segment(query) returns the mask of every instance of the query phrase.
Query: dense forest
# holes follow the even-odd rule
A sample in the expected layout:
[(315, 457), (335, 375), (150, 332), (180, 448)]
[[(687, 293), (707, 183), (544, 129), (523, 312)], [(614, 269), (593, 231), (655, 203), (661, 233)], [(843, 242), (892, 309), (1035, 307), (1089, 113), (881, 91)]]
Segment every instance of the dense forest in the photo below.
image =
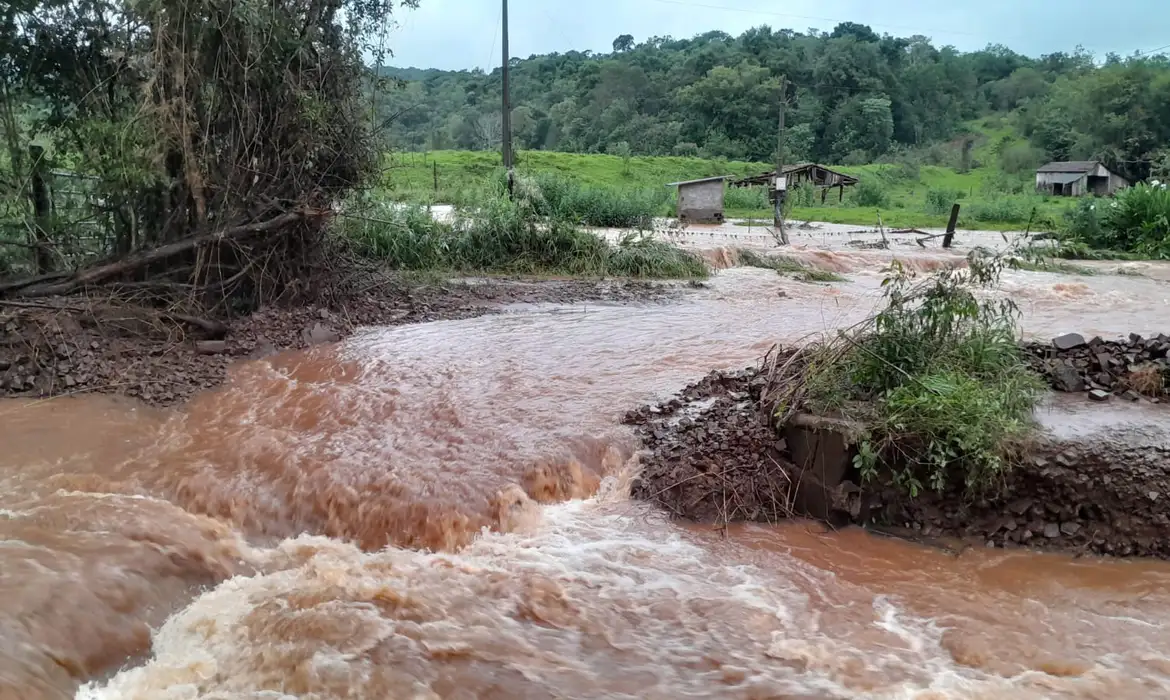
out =
[[(873, 162), (905, 150), (962, 137), (964, 122), (992, 112), (1010, 113), (1017, 131), (1034, 145), (1015, 154), (1022, 166), (1038, 159), (1103, 159), (1136, 178), (1148, 175), (1151, 163), (1166, 160), (1170, 142), (1170, 60), (1163, 56), (1108, 56), (1101, 62), (1082, 50), (1030, 58), (999, 45), (966, 54), (922, 36), (880, 36), (865, 25), (844, 23), (829, 33), (754, 28), (735, 38), (717, 30), (689, 39), (654, 37), (637, 44), (631, 35), (618, 36), (609, 55), (573, 51), (511, 60), (514, 134), (520, 149), (697, 156), (771, 161), (776, 151), (776, 119), (783, 75), (788, 108), (787, 157), (853, 164)], [(400, 150), (457, 149), (482, 150), (499, 147), (501, 72), (384, 68), (376, 104), (389, 146)]]

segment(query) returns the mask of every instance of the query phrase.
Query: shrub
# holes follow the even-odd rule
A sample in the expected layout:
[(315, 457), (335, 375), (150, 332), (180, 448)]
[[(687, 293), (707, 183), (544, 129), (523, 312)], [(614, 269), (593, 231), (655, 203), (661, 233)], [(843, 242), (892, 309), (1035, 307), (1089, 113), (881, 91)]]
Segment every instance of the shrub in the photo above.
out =
[(1170, 192), (1165, 184), (1156, 180), (1149, 184), (1142, 183), (1119, 193), (1114, 200), (1104, 208), (1103, 227), (1110, 235), (1109, 247), (1137, 252), (1148, 257), (1160, 259), (1170, 258)]
[(851, 200), (858, 206), (869, 207), (887, 207), (889, 203), (889, 197), (884, 185), (876, 178), (871, 177), (860, 179), (858, 183), (850, 190)]
[(700, 153), (700, 149), (698, 145), (692, 142), (682, 142), (675, 145), (673, 149), (674, 156), (691, 157), (698, 157)]
[(764, 187), (729, 187), (725, 194), (725, 207), (730, 210), (753, 210), (770, 209), (772, 205), (769, 199), (768, 189)]
[(999, 154), (1000, 167), (1004, 173), (1015, 174), (1033, 171), (1042, 164), (1046, 158), (1046, 152), (1026, 142), (1021, 142), (1005, 146)]
[(989, 299), (976, 291), (996, 285), (1009, 256), (993, 257), (977, 250), (968, 257), (968, 269), (950, 268), (918, 284), (897, 262), (884, 283), (885, 307), (867, 322), (835, 341), (803, 350), (802, 362), (788, 362), (800, 373), (774, 380), (777, 419), (783, 421), (800, 409), (858, 417), (868, 426), (855, 461), (864, 480), (895, 485), (913, 499), (927, 488), (940, 491), (956, 487), (974, 495), (993, 487), (1012, 464), (1013, 447), (1033, 426), (1032, 413), (1044, 388), (1038, 377), (1029, 370), (1017, 340), (1018, 311), (1012, 302)]
[(932, 188), (927, 191), (925, 198), (925, 213), (937, 215), (949, 214), (954, 204), (963, 198), (963, 192), (959, 190), (954, 190), (943, 188)]
[(1079, 250), (1114, 250), (1157, 259), (1170, 259), (1170, 191), (1159, 181), (1139, 185), (1119, 192), (1113, 200), (1088, 199), (1078, 202), (1066, 215), (1063, 232), (1066, 248), (1070, 253)]

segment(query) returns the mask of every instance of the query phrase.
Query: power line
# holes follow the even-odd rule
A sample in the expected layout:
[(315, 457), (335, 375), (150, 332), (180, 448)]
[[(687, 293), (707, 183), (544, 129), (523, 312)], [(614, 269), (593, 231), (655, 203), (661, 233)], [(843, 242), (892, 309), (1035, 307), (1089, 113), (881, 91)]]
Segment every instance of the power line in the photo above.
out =
[[(650, 0), (663, 4), (718, 10), (757, 15), (841, 23), (853, 21), (846, 19), (788, 13), (782, 13), (770, 11), (691, 2), (680, 0)], [(866, 23), (871, 26), (921, 34), (929, 33), (934, 34), (944, 34), (974, 37), (980, 36), (973, 33), (951, 30), (926, 30), (904, 26), (886, 24)]]
[(1146, 51), (1140, 51), (1135, 54), (1138, 56), (1146, 56), (1158, 53), (1165, 50), (1170, 49), (1170, 44), (1150, 50)]

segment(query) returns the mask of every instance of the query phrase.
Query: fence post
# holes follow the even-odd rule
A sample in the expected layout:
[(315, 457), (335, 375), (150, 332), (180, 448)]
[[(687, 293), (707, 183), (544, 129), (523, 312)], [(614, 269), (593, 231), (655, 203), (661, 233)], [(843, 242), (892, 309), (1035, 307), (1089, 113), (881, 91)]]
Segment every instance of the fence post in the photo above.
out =
[(30, 192), (34, 210), (33, 242), (37, 272), (42, 274), (51, 270), (53, 261), (50, 253), (52, 221), (52, 205), (47, 178), (47, 164), (45, 160), (43, 147), (36, 145), (29, 145), (29, 154), (31, 163), (30, 176)]
[(960, 209), (960, 205), (956, 202), (952, 208), (950, 219), (943, 240), (943, 247), (947, 249), (951, 247), (956, 230)]
[(439, 183), (438, 172), (437, 161), (434, 161), (433, 164), (434, 186), (434, 191), (437, 193), (439, 190)]

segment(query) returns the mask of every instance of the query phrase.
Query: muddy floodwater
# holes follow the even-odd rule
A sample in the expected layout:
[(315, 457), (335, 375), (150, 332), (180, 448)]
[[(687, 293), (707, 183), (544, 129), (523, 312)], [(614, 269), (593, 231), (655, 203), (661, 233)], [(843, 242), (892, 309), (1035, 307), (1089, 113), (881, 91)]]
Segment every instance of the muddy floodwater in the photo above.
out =
[[(887, 251), (854, 251), (813, 241), (795, 254), (850, 278), (835, 285), (802, 284), (763, 270), (732, 268), (677, 302), (640, 306), (512, 307), (499, 316), (366, 331), (336, 346), (239, 364), (227, 385), (171, 412), (100, 397), (0, 404), (0, 699), (390, 698), (1099, 698), (1114, 700), (1170, 697), (1170, 566), (1160, 562), (1081, 559), (979, 548), (956, 555), (854, 531), (830, 532), (809, 523), (732, 528), (725, 538), (705, 527), (680, 525), (626, 496), (636, 444), (617, 419), (625, 410), (668, 394), (709, 371), (749, 364), (776, 342), (795, 342), (859, 320), (876, 305)], [(1022, 307), (1026, 331), (1039, 337), (1069, 331), (1116, 336), (1170, 329), (1170, 287), (1155, 274), (1077, 276), (1010, 271), (1004, 288)], [(1109, 415), (1075, 410), (1046, 418), (1071, 430), (1111, 430)], [(907, 263), (927, 271), (949, 257), (901, 247)]]

